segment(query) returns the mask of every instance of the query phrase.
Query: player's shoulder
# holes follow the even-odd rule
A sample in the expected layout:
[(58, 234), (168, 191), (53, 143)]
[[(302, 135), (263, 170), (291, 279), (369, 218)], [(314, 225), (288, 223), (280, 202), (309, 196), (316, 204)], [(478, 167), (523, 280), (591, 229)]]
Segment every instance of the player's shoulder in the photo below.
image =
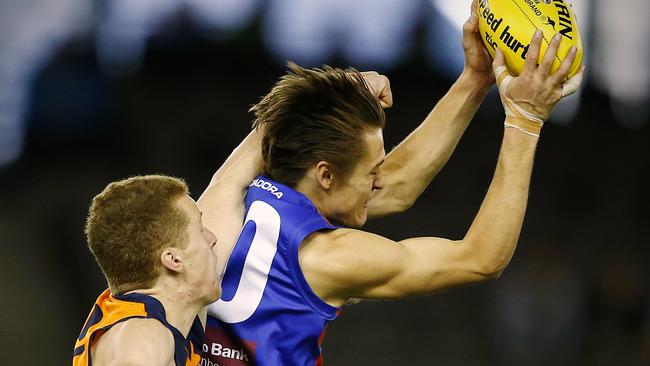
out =
[(302, 246), (305, 247), (311, 246), (312, 248), (317, 247), (322, 247), (328, 249), (343, 249), (351, 245), (369, 240), (382, 238), (382, 237), (372, 233), (356, 229), (346, 228), (339, 228), (331, 230), (325, 230), (317, 231), (307, 236), (303, 241)]
[(309, 250), (316, 247), (324, 247), (326, 248), (335, 245), (341, 241), (341, 238), (345, 238), (348, 234), (349, 235), (352, 229), (342, 228), (338, 228), (333, 230), (324, 230), (316, 231), (306, 236), (303, 240), (301, 244), (301, 250)]
[(158, 320), (150, 318), (132, 318), (115, 325), (99, 338), (96, 345), (93, 358), (106, 360), (121, 361), (117, 363), (140, 365), (166, 365), (174, 358), (174, 339), (171, 331)]
[(360, 230), (347, 228), (341, 228), (333, 230), (324, 230), (313, 233), (303, 240), (299, 252), (299, 260), (303, 271), (319, 272), (323, 276), (335, 280), (342, 280), (355, 275), (357, 266), (373, 265), (380, 254), (385, 253), (387, 248), (394, 248), (395, 242), (376, 234)]
[(323, 230), (312, 233), (306, 237), (301, 244), (299, 254), (301, 265), (314, 268), (329, 268), (330, 271), (336, 271), (337, 263), (343, 268), (349, 266), (349, 261), (354, 259), (359, 253), (359, 244), (367, 241), (376, 234), (369, 233), (359, 230), (347, 228), (339, 228), (332, 230)]
[(333, 306), (341, 306), (350, 296), (350, 289), (355, 287), (359, 282), (359, 270), (363, 268), (377, 268), (372, 265), (368, 266), (368, 257), (372, 256), (373, 247), (375, 242), (374, 238), (377, 237), (381, 240), (387, 240), (374, 234), (355, 229), (341, 228), (340, 229), (320, 231), (307, 236), (301, 246), (299, 253), (299, 261), (302, 272), (313, 291), (323, 300)]

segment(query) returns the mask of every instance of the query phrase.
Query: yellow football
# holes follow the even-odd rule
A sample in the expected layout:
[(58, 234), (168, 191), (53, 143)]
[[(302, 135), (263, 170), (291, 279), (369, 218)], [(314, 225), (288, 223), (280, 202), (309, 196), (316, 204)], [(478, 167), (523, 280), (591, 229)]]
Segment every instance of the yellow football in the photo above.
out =
[(541, 61), (552, 38), (557, 32), (563, 36), (551, 71), (556, 72), (572, 45), (577, 47), (577, 53), (576, 58), (571, 67), (568, 77), (572, 76), (579, 70), (582, 63), (583, 47), (579, 29), (575, 15), (570, 5), (564, 0), (478, 0), (479, 27), (482, 39), (493, 58), (497, 47), (503, 51), (508, 69), (513, 75), (519, 75), (523, 69), (525, 60), (531, 39), (537, 28), (543, 31), (543, 36), (538, 63)]

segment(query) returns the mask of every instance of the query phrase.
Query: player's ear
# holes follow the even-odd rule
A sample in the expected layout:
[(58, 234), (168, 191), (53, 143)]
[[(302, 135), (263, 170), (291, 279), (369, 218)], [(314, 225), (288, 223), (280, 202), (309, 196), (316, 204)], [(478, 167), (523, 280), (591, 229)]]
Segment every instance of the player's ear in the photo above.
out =
[(183, 264), (178, 248), (172, 247), (168, 247), (162, 251), (160, 259), (163, 266), (169, 270), (175, 272), (182, 272)]
[(330, 163), (325, 161), (319, 161), (316, 166), (315, 171), (316, 179), (319, 186), (325, 190), (329, 190), (331, 188), (333, 181), (333, 172), (332, 167)]

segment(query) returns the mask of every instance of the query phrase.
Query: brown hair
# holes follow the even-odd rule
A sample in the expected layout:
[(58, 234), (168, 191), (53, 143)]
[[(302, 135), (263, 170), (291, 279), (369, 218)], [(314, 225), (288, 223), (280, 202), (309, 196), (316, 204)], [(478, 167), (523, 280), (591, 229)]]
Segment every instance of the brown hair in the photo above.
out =
[(368, 88), (361, 74), (356, 70), (351, 68), (343, 70), (325, 66), (321, 69), (305, 69), (293, 63), (288, 63), (289, 72), (279, 80), (268, 94), (250, 110), (256, 117), (253, 123), (254, 129), (264, 125), (265, 131), (262, 143), (263, 160), (265, 164), (264, 173), (273, 179), (290, 186), (295, 187), (311, 165), (321, 161), (329, 162), (345, 176), (354, 168), (364, 152), (365, 144), (363, 137), (363, 132), (373, 128), (384, 128), (385, 118), (384, 113), (379, 101)]
[(149, 175), (129, 178), (121, 181), (110, 183), (101, 193), (94, 197), (90, 208), (85, 231), (89, 247), (96, 259), (106, 278), (112, 293), (117, 294), (141, 288), (150, 288), (158, 277), (162, 266), (159, 259), (162, 249), (169, 247), (185, 247), (190, 239), (187, 230), (189, 219), (185, 213), (177, 204), (179, 199), (188, 194), (188, 187), (182, 180), (167, 176)]

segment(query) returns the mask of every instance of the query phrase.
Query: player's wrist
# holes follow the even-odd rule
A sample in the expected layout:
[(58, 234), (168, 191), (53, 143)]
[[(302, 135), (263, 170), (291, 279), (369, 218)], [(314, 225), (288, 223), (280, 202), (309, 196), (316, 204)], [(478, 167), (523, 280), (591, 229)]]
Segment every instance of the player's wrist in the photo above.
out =
[(504, 128), (512, 128), (517, 130), (527, 135), (535, 137), (539, 137), (541, 133), (543, 122), (539, 122), (530, 120), (526, 118), (517, 116), (507, 115), (504, 122)]
[(487, 94), (489, 90), (494, 83), (494, 80), (491, 73), (487, 73), (479, 72), (469, 67), (465, 66), (465, 67), (458, 79), (458, 82), (462, 85), (475, 92), (481, 94)]
[(539, 137), (542, 127), (548, 116), (540, 114), (538, 111), (531, 111), (529, 104), (525, 107), (520, 104), (515, 102), (508, 94), (510, 84), (514, 79), (504, 66), (499, 66), (495, 68), (495, 73), (497, 77), (497, 84), (506, 116), (504, 124), (504, 128), (513, 128), (531, 136)]

